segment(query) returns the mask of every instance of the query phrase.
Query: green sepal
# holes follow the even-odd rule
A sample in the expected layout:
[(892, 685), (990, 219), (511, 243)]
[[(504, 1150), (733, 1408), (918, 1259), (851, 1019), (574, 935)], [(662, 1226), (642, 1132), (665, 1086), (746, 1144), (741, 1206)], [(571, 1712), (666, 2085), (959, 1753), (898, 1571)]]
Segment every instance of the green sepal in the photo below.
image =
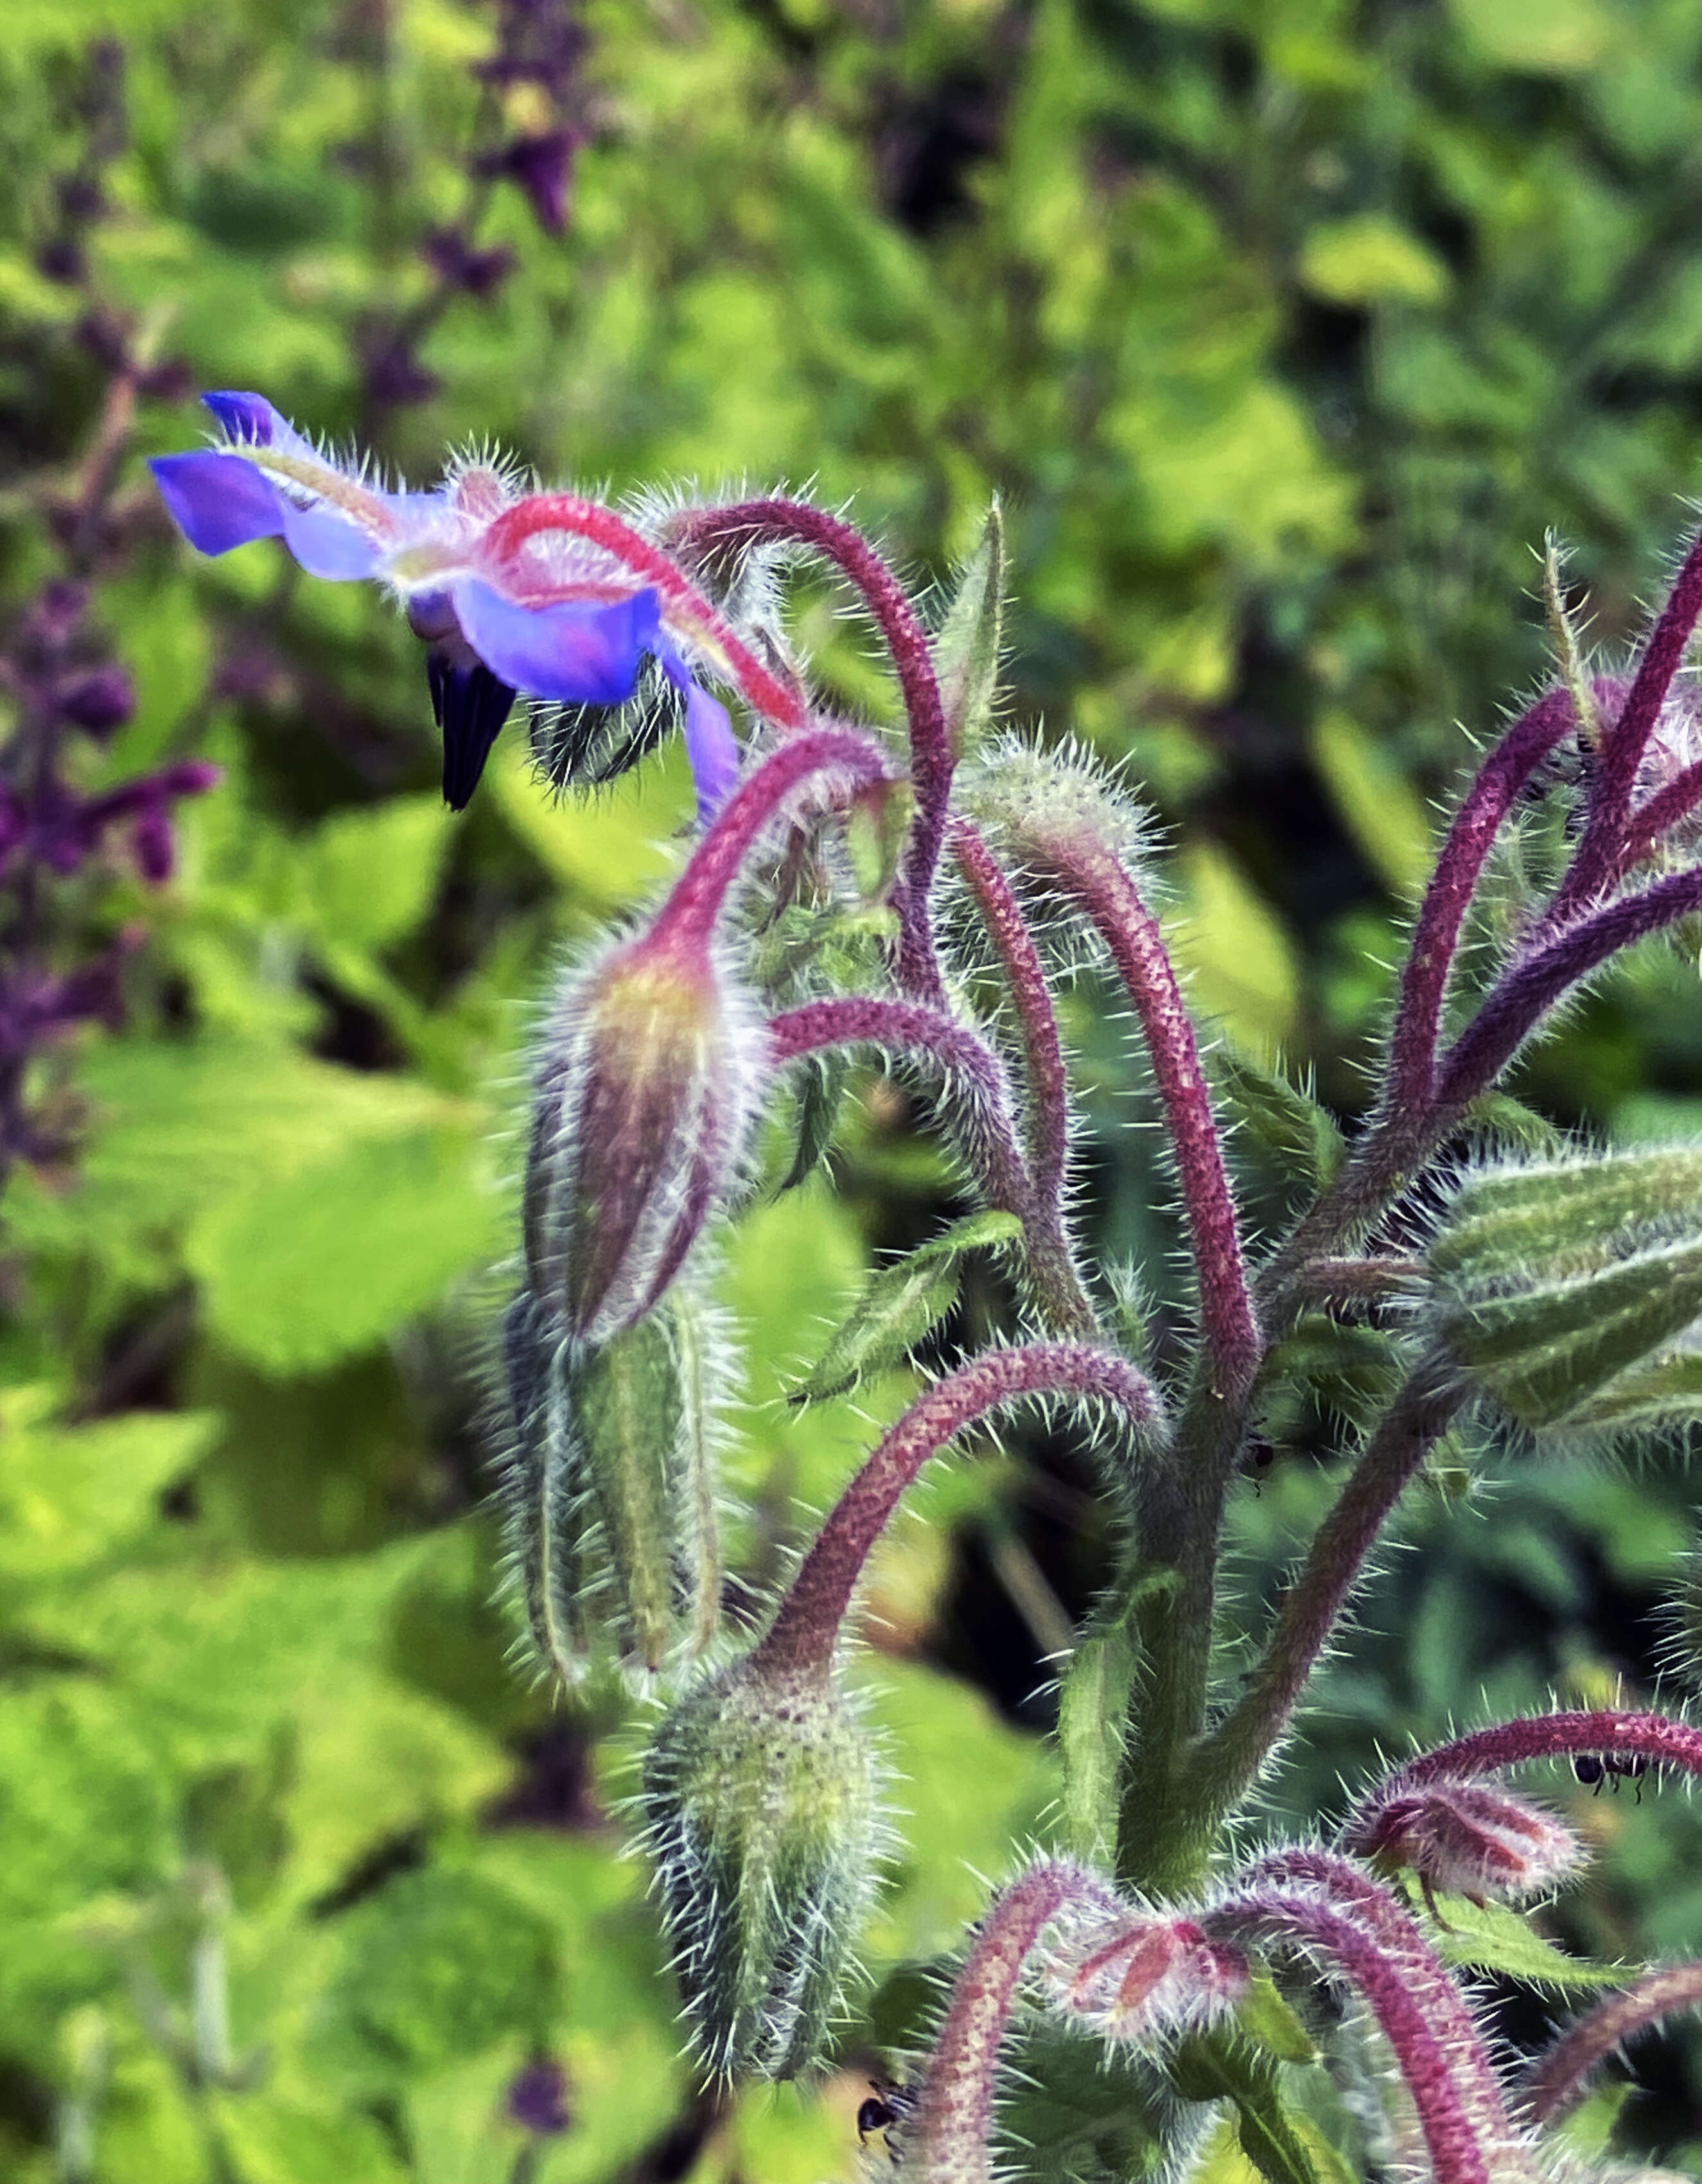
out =
[(810, 1374), (787, 1399), (797, 1406), (820, 1401), (849, 1391), (870, 1374), (898, 1365), (950, 1311), (958, 1295), (961, 1259), (972, 1250), (1004, 1247), (1021, 1234), (1021, 1223), (1015, 1215), (987, 1210), (959, 1220), (899, 1261), (876, 1271), (846, 1321), (832, 1337)]
[(1242, 1136), (1294, 1180), (1322, 1190), (1334, 1178), (1345, 1155), (1345, 1141), (1333, 1116), (1313, 1095), (1278, 1071), (1266, 1067), (1235, 1050), (1226, 1048), (1214, 1058), (1212, 1074), (1227, 1117)]
[(1248, 1992), (1235, 2010), (1236, 2023), (1243, 2037), (1279, 2061), (1306, 2065), (1318, 2060), (1318, 2049), (1300, 2019), (1282, 1996), (1268, 1972), (1255, 1971)]
[(1644, 1224), (1662, 1223), (1675, 1235), (1689, 1224), (1702, 1228), (1702, 1146), (1656, 1149), (1501, 1167), (1473, 1177), (1458, 1192), (1427, 1256), (1432, 1272), (1481, 1280), (1527, 1273), (1534, 1261), (1552, 1269), (1557, 1262), (1587, 1268), (1625, 1257)]
[(882, 903), (895, 883), (915, 809), (915, 797), (907, 782), (888, 782), (876, 784), (859, 796), (845, 816), (845, 840), (853, 876), (863, 903), (874, 906)]
[(1465, 1121), (1467, 1127), (1493, 1137), (1510, 1148), (1538, 1156), (1550, 1156), (1566, 1153), (1571, 1144), (1565, 1130), (1511, 1095), (1496, 1090), (1480, 1095), (1466, 1110)]
[(839, 1049), (812, 1056), (799, 1074), (796, 1095), (796, 1142), (791, 1163), (775, 1190), (781, 1195), (804, 1184), (815, 1170), (828, 1151), (855, 1066), (850, 1056)]
[(1121, 1766), (1139, 1658), (1138, 1644), (1126, 1618), (1088, 1633), (1076, 1647), (1062, 1679), (1058, 1735), (1063, 1771), (1063, 1829), (1066, 1847), (1086, 1864), (1107, 1869), (1115, 1864)]
[(1481, 1905), (1452, 1895), (1438, 1899), (1434, 1936), (1438, 1952), (1450, 1967), (1488, 1971), (1558, 1992), (1592, 1990), (1624, 1985), (1631, 1975), (1625, 1967), (1604, 1964), (1568, 1954), (1532, 1928), (1527, 1919), (1505, 1904), (1492, 1902)]
[(1000, 659), (1007, 558), (1001, 507), (996, 496), (991, 502), (978, 544), (962, 571), (953, 601), (934, 644), (935, 660), (951, 748), (959, 755), (973, 750), (993, 724)]
[(1242, 2149), (1268, 2184), (1354, 2184), (1348, 2164), (1313, 2123), (1284, 2097), (1276, 2063), (1231, 2033), (1196, 2034), (1179, 2043), (1168, 2070), (1172, 2082), (1185, 2099), (1201, 2102), (1227, 2098), (1236, 2109)]
[(1284, 1422), (1293, 1418), (1298, 1401), (1308, 1400), (1356, 1424), (1367, 1424), (1393, 1397), (1404, 1373), (1400, 1342), (1389, 1331), (1315, 1312), (1305, 1314), (1271, 1350), (1262, 1377), (1260, 1422), (1274, 1440), (1282, 1441)]

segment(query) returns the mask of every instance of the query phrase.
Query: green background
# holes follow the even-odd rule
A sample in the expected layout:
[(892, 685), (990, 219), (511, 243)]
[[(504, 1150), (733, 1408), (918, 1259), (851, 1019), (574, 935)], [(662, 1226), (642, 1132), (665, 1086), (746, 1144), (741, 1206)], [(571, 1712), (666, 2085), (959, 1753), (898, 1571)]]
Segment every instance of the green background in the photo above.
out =
[[(122, 39), (131, 131), (90, 242), (92, 290), (209, 387), (259, 388), (307, 430), (364, 441), (423, 483), (452, 447), (492, 440), (557, 479), (630, 488), (787, 481), (854, 509), (926, 594), (973, 546), (990, 493), (1004, 499), (1013, 559), (1007, 711), (1125, 764), (1171, 840), (1170, 911), (1195, 997), (1232, 1050), (1287, 1060), (1345, 1114), (1360, 1109), (1401, 918), (1427, 866), (1438, 800), (1546, 658), (1534, 549), (1558, 529), (1605, 656), (1622, 656), (1702, 476), (1702, 25), (1688, 0), (1220, 1), (589, 0), (572, 117), (585, 131), (565, 234), (546, 235), (512, 186), (493, 192), (481, 234), (519, 259), (497, 297), (453, 300), (422, 343), (439, 393), (405, 408), (362, 393), (360, 348), (429, 292), (420, 238), (458, 212), (495, 11), (456, 0), (14, 1), (0, 12), (0, 593), (14, 615), (54, 570), (50, 506), (85, 449), (101, 389), (75, 291), (40, 269), (88, 41)], [(854, 2171), (854, 2109), (878, 2054), (860, 2023), (826, 2092), (697, 2099), (676, 2045), (640, 1870), (617, 1855), (631, 1721), (558, 1704), (509, 1666), (477, 1426), (489, 1312), (501, 1297), (531, 1024), (554, 967), (674, 867), (691, 799), (677, 749), (589, 805), (552, 805), (511, 727), (468, 815), (444, 814), (419, 648), (375, 594), (293, 579), (270, 546), (197, 564), (153, 508), (138, 457), (197, 442), (189, 402), (145, 404), (121, 501), (136, 519), (100, 579), (97, 615), (140, 687), (136, 719), (82, 765), (90, 787), (187, 754), (217, 759), (223, 786), (182, 811), (175, 879), (148, 891), (114, 857), (54, 895), (65, 958), (139, 923), (122, 1033), (80, 1036), (41, 1060), (42, 1096), (82, 1103), (76, 1160), (9, 1179), (0, 1283), (0, 2174), (105, 2184), (571, 2184), (622, 2176), (804, 2184)], [(1034, 1437), (943, 1472), (882, 1553), (865, 1677), (900, 1775), (904, 1847), (866, 1948), (880, 2026), (901, 2016), (893, 1967), (946, 1949), (1053, 1795), (1043, 1658), (1104, 1568), (1082, 1451)], [(1385, 1747), (1543, 1696), (1646, 1692), (1692, 1496), (1677, 1451), (1635, 1472), (1482, 1451), (1471, 1506), (1426, 1502), (1271, 1809), (1309, 1817)], [(949, 1206), (945, 1167), (889, 1088), (875, 1086), (841, 1129), (837, 1179), (755, 1206), (727, 1244), (724, 1292), (749, 1339), (736, 1555), (759, 1583), (913, 1384), (904, 1376), (802, 1416), (778, 1404), (877, 1252), (917, 1241)], [(1694, 959), (1663, 948), (1627, 964), (1525, 1069), (1521, 1089), (1559, 1120), (1628, 1137), (1688, 1130), (1702, 1115), (1702, 1000)], [(1702, 1950), (1702, 1825), (1678, 1789), (1596, 1801), (1558, 1780), (1604, 1859), (1549, 1930), (1600, 1957)], [(1126, 1029), (1091, 985), (1068, 1003), (1085, 1106), (1084, 1211), (1097, 1250), (1171, 1280), (1170, 1193)], [(1327, 1496), (1340, 1425), (1321, 1408), (1236, 1515), (1251, 1607)], [(895, 702), (867, 632), (825, 588), (800, 590), (798, 633), (837, 703), (890, 723)], [(1680, 2040), (1660, 2053), (1633, 2132), (1681, 2159), (1702, 2084)], [(504, 2114), (505, 2088), (534, 2051), (565, 2068), (570, 2128), (537, 2143)], [(1005, 1301), (975, 1290), (949, 1335), (998, 1324)], [(222, 1958), (230, 2017), (225, 2083), (195, 2064), (217, 2046)], [(1534, 2041), (1541, 2005), (1510, 1986), (1506, 2029)], [(1283, 1193), (1249, 1162), (1251, 1202), (1274, 1222)], [(549, 120), (523, 89), (500, 118), (516, 129)]]

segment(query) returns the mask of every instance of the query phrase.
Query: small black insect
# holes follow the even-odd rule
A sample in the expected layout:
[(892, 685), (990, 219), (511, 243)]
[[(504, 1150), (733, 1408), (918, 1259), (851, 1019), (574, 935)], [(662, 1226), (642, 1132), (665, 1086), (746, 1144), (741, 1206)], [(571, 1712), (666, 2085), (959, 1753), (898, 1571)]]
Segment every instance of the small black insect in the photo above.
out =
[[(870, 2079), (870, 2097), (861, 2103), (855, 2119), (860, 2142), (865, 2143), (871, 2132), (890, 2133), (914, 2108), (916, 2096), (914, 2090), (900, 2083)], [(888, 2152), (894, 2162), (898, 2159), (898, 2151), (888, 2137)]]
[(1592, 1754), (1578, 1754), (1572, 1760), (1573, 1773), (1581, 1784), (1591, 1786), (1598, 1795), (1606, 1771), (1602, 1758)]
[(1614, 1791), (1617, 1793), (1621, 1780), (1627, 1779), (1632, 1780), (1636, 1786), (1636, 1799), (1638, 1803), (1642, 1802), (1641, 1778), (1648, 1770), (1649, 1760), (1643, 1756), (1609, 1754), (1605, 1758), (1606, 1768), (1614, 1778)]

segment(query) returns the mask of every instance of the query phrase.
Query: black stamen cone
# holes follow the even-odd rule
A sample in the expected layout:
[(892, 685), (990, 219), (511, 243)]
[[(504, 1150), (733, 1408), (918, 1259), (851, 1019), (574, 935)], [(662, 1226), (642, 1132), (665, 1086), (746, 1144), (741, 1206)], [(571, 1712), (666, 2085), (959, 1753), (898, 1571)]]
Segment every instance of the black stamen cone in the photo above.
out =
[(482, 774), (490, 751), (513, 705), (516, 693), (478, 661), (463, 667), (437, 653), (428, 655), (427, 666), (434, 715), (443, 738), (442, 791), (446, 803), (457, 812), (467, 806)]

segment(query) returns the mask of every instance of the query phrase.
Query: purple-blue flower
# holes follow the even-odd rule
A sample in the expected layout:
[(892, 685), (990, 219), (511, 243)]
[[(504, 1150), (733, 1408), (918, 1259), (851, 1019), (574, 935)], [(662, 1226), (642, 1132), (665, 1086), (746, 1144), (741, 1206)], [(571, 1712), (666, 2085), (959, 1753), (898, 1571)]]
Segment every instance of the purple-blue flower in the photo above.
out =
[(714, 653), (703, 629), (620, 550), (623, 538), (643, 544), (608, 511), (604, 539), (548, 523), (498, 526), (528, 504), (501, 473), (483, 465), (457, 469), (433, 492), (387, 491), (322, 455), (258, 393), (220, 392), (203, 397), (225, 435), (220, 446), (157, 459), (150, 465), (170, 515), (192, 546), (215, 556), (255, 539), (280, 537), (307, 573), (333, 581), (380, 580), (403, 602), (414, 631), (429, 644), (428, 681), (444, 748), (443, 793), (453, 810), (466, 806), (516, 694), (561, 704), (620, 706), (634, 695), (645, 656), (654, 656), (685, 701), (685, 736), (705, 825), (737, 782), (740, 753), (726, 708), (695, 680), (687, 655)]

